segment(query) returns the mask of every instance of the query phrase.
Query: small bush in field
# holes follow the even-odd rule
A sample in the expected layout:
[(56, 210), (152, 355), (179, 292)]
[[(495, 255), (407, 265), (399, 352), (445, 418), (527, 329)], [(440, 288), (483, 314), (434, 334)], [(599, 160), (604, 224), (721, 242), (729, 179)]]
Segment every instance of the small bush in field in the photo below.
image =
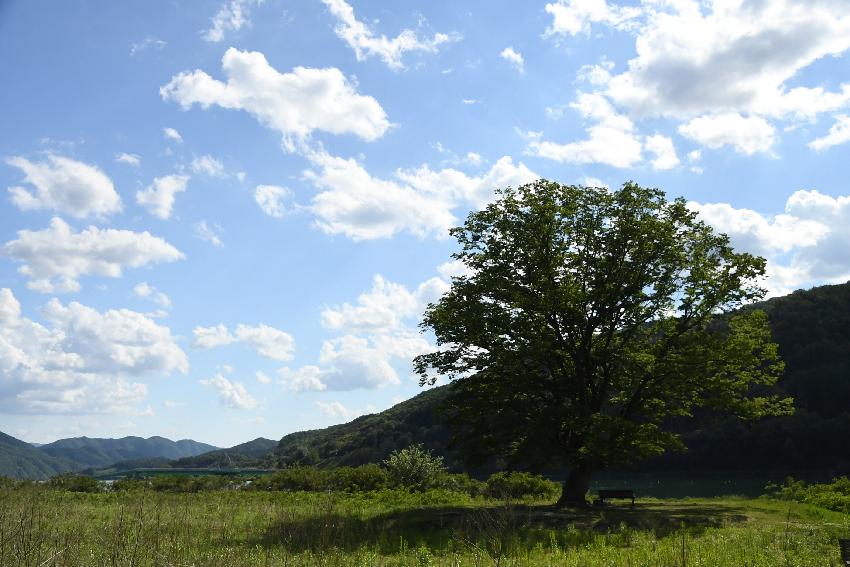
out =
[(53, 477), (48, 481), (48, 485), (51, 487), (72, 492), (84, 492), (93, 493), (102, 491), (102, 487), (100, 483), (92, 477), (74, 474), (75, 473), (64, 473)]
[(843, 477), (834, 478), (831, 483), (813, 484), (808, 484), (801, 480), (796, 480), (789, 476), (784, 485), (770, 484), (765, 488), (769, 495), (780, 499), (797, 501), (844, 513), (850, 513), (850, 479)]
[(460, 492), (465, 493), (471, 496), (479, 496), (486, 494), (486, 484), (476, 479), (471, 478), (467, 473), (443, 473), (438, 478), (434, 487), (455, 492)]
[(421, 445), (413, 445), (401, 450), (393, 452), (384, 462), (391, 481), (394, 485), (415, 490), (426, 490), (435, 486), (439, 479), (446, 471), (442, 457), (434, 456), (429, 451), (425, 451)]
[(533, 498), (542, 499), (555, 497), (560, 491), (558, 484), (538, 475), (534, 475), (526, 472), (499, 472), (492, 475), (486, 482), (486, 494), (494, 498), (505, 499), (514, 499)]
[(261, 490), (322, 492), (332, 491), (355, 492), (367, 492), (379, 490), (387, 487), (389, 483), (389, 477), (387, 471), (372, 463), (358, 467), (341, 467), (333, 469), (321, 469), (310, 466), (296, 466), (282, 470), (272, 475), (259, 478), (253, 482), (252, 489)]

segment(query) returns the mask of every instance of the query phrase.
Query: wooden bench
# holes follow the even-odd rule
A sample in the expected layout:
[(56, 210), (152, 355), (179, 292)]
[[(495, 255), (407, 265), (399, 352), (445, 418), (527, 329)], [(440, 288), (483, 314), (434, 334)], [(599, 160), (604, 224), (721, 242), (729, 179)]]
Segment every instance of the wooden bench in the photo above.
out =
[(598, 497), (594, 502), (595, 505), (605, 505), (605, 499), (631, 499), (631, 505), (634, 506), (635, 500), (634, 491), (631, 489), (598, 489)]
[(839, 539), (838, 541), (842, 560), (842, 564), (846, 566), (850, 566), (850, 539)]

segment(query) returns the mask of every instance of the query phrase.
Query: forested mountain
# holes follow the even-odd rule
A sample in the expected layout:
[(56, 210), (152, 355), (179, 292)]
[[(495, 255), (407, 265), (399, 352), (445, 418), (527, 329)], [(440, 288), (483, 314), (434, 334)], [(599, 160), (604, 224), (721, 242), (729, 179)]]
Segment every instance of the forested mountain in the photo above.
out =
[(27, 443), (0, 432), (0, 475), (20, 479), (45, 479), (56, 474), (68, 471), (72, 468), (71, 463), (50, 456), (42, 452), (37, 448)]
[[(815, 288), (772, 299), (755, 306), (767, 312), (773, 335), (786, 366), (784, 375), (776, 388), (795, 397), (795, 415), (768, 419), (749, 424), (733, 418), (705, 414), (676, 424), (690, 449), (685, 453), (669, 455), (642, 465), (644, 469), (676, 468), (693, 470), (764, 469), (785, 470), (828, 469), (837, 474), (850, 474), (850, 283)], [(444, 387), (430, 390), (380, 413), (361, 417), (352, 422), (323, 429), (290, 434), (281, 439), (275, 454), (282, 465), (297, 462), (322, 466), (351, 465), (382, 461), (392, 451), (414, 443), (421, 443), (438, 454), (445, 456), (448, 464), (458, 467), (460, 460), (448, 447), (450, 433), (434, 413), (446, 393)]]
[(251, 441), (230, 448), (215, 450), (191, 457), (186, 457), (173, 461), (168, 465), (174, 468), (226, 468), (253, 467), (272, 464), (268, 462), (263, 463), (263, 458), (275, 449), (278, 443), (273, 440), (260, 437)]
[(217, 447), (188, 439), (176, 441), (156, 436), (145, 439), (140, 437), (130, 436), (118, 439), (108, 439), (81, 437), (59, 440), (42, 446), (37, 449), (47, 455), (63, 459), (71, 463), (75, 471), (91, 468), (102, 468), (117, 462), (138, 459), (161, 458), (176, 459), (193, 456), (218, 449)]

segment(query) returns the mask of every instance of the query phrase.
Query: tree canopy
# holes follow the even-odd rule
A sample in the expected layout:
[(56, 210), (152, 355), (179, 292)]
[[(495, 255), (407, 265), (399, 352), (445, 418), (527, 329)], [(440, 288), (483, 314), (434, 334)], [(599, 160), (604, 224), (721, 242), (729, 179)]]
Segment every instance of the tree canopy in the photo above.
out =
[(726, 318), (722, 314), (764, 297), (765, 259), (732, 249), (728, 238), (697, 219), (682, 198), (668, 201), (662, 191), (627, 183), (619, 190), (571, 186), (541, 180), (520, 187), (499, 190), (495, 201), (451, 231), (461, 248), (453, 257), (463, 263), (468, 273), (454, 278), (449, 292), (425, 311), (422, 326), (435, 332), (438, 349), (414, 360), (422, 383), (434, 383), (440, 374), (453, 379), (449, 417), (456, 427), (456, 442), (472, 460), (496, 454), (530, 466), (562, 465), (571, 468), (560, 503), (583, 503), (593, 470), (629, 463), (682, 445), (679, 436), (664, 427), (669, 419), (688, 415), (702, 405), (751, 419), (791, 411), (791, 401), (769, 393), (783, 369), (763, 311), (751, 310)]

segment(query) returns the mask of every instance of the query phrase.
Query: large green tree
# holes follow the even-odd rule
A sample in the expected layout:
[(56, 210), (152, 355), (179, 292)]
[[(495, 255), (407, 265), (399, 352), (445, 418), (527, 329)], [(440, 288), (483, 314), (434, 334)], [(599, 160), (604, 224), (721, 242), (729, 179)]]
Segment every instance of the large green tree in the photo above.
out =
[(447, 417), (455, 424), (456, 440), (469, 458), (500, 455), (515, 463), (540, 467), (562, 465), (570, 469), (559, 504), (583, 504), (594, 471), (635, 461), (682, 445), (677, 435), (664, 427), (673, 418), (690, 415), (696, 407), (707, 407), (750, 418), (790, 411), (791, 401), (769, 393), (783, 369), (763, 311), (747, 310), (734, 316), (723, 315), (763, 296), (764, 258), (733, 251), (728, 238), (697, 219), (683, 199), (668, 201), (662, 191), (628, 183), (616, 191), (540, 181), (498, 191), (496, 200), (451, 231), (461, 248), (453, 257), (464, 264), (468, 273), (454, 278), (449, 292), (425, 311), (422, 327), (434, 331), (439, 348), (414, 360), (422, 383), (433, 383), (440, 374), (453, 379)]

